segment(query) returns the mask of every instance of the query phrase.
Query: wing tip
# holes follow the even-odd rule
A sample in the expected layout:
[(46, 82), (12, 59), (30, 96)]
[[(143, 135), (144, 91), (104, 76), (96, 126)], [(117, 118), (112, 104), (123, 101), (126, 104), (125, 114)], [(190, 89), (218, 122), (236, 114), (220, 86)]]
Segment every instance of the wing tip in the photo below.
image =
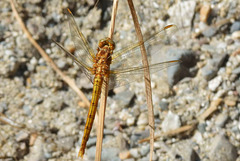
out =
[(72, 13), (68, 7), (67, 10), (71, 15)]
[(165, 25), (164, 30), (171, 28), (176, 28), (178, 27), (174, 24), (171, 24), (166, 26)]
[(176, 60), (172, 60), (168, 62), (172, 63), (182, 63), (182, 60), (178, 59)]

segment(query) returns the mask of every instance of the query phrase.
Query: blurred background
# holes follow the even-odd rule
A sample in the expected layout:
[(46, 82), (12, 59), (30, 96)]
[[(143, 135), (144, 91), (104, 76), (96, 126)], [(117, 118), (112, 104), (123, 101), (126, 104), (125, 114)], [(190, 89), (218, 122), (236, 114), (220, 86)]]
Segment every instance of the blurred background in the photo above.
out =
[[(134, 2), (143, 35), (146, 38), (159, 31), (166, 25), (175, 24), (178, 28), (176, 32), (164, 34), (163, 40), (149, 47), (148, 51), (151, 56), (150, 62), (160, 62), (179, 58), (182, 62), (178, 65), (167, 68), (151, 75), (152, 81), (154, 113), (155, 121), (155, 135), (159, 136), (154, 143), (154, 160), (179, 160), (194, 161), (198, 160), (209, 161), (240, 161), (239, 153), (240, 137), (240, 96), (240, 2), (227, 0), (206, 1), (136, 0)], [(69, 160), (78, 160), (77, 155), (80, 146), (88, 110), (79, 97), (44, 60), (36, 49), (30, 43), (13, 14), (9, 1), (0, 1), (0, 143), (0, 160), (8, 161), (17, 160), (42, 161)], [(73, 61), (53, 43), (52, 38), (62, 44), (67, 49), (74, 52), (76, 49), (71, 40), (66, 9), (69, 8), (72, 12), (79, 27), (95, 51), (99, 40), (108, 36), (111, 16), (112, 0), (99, 1), (96, 5), (96, 0), (60, 0), (44, 0), (16, 0), (15, 5), (19, 14), (27, 28), (37, 42), (65, 74), (74, 80), (90, 101), (92, 93), (92, 84)], [(149, 137), (148, 112), (145, 96), (144, 81), (140, 80), (128, 85), (113, 89), (109, 93), (105, 119), (102, 160), (107, 161), (116, 161), (120, 160), (131, 161), (138, 160), (142, 161), (149, 160), (149, 142), (138, 143), (140, 140)], [(119, 1), (119, 3), (113, 40), (115, 41), (117, 50), (137, 41), (136, 34), (127, 1)], [(94, 160), (96, 145), (96, 127), (93, 125), (84, 160)]]

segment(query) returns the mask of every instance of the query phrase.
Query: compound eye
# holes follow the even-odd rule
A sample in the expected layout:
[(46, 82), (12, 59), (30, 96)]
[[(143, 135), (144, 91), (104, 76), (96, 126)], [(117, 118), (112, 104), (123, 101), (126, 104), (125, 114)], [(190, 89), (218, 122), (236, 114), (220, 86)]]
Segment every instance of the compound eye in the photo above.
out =
[(110, 39), (110, 44), (112, 45), (110, 45), (112, 50), (116, 49), (115, 48), (115, 42), (114, 41)]
[(98, 44), (99, 48), (102, 48), (105, 44), (105, 40), (103, 39), (102, 38), (99, 42), (99, 46)]

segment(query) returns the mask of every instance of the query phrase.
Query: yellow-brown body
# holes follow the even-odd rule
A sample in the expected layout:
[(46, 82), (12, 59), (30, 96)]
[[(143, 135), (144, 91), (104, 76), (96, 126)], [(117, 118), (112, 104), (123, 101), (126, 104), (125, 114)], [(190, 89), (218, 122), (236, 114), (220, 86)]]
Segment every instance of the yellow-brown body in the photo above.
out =
[(83, 157), (85, 151), (87, 140), (88, 142), (89, 136), (91, 131), (95, 116), (98, 104), (98, 101), (100, 96), (103, 83), (104, 79), (104, 77), (109, 77), (110, 66), (111, 62), (112, 61), (111, 56), (115, 47), (114, 43), (110, 38), (106, 38), (99, 41), (99, 45), (98, 52), (95, 57), (94, 62), (92, 73), (93, 74), (95, 75), (93, 83), (93, 88), (91, 104), (90, 105), (86, 123), (85, 126), (84, 132), (81, 145), (78, 156)]

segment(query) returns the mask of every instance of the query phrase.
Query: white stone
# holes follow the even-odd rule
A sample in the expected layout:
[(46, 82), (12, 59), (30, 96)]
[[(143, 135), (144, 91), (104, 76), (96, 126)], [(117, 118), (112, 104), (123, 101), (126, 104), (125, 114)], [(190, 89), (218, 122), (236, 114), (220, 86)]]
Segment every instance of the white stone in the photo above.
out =
[(180, 119), (178, 115), (175, 114), (170, 111), (169, 111), (167, 115), (163, 121), (162, 124), (162, 129), (165, 133), (166, 132), (170, 130), (173, 130), (179, 128), (181, 125)]
[(222, 82), (222, 77), (220, 76), (215, 77), (214, 79), (210, 80), (208, 84), (208, 88), (212, 91), (215, 91), (219, 86)]

